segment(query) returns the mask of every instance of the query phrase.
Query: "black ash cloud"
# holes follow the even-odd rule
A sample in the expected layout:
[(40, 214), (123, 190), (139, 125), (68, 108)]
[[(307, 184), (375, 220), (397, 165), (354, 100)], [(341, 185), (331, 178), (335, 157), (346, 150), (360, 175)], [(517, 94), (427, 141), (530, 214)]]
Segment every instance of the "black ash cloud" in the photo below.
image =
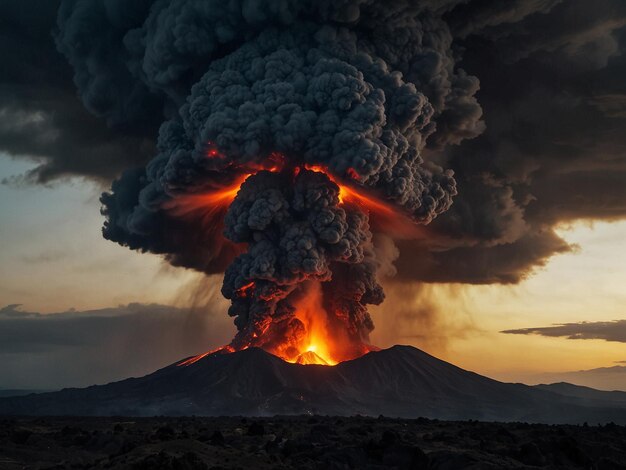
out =
[(592, 2), (581, 0), (515, 2), (515, 9), (507, 2), (488, 1), (470, 2), (450, 12), (447, 18), (465, 51), (460, 65), (479, 78), (481, 88), (477, 96), (483, 108), (486, 130), (481, 136), (447, 152), (446, 165), (454, 170), (459, 194), (450, 210), (428, 227), (435, 243), (441, 245), (443, 250), (433, 250), (431, 244), (422, 245), (414, 255), (425, 257), (430, 268), (406, 261), (399, 265), (400, 276), (436, 281), (456, 280), (475, 283), (516, 282), (555, 253), (565, 252), (571, 248), (553, 231), (557, 224), (582, 218), (614, 220), (626, 217), (626, 135), (623, 131), (626, 125), (625, 101), (626, 93), (626, 3), (619, 0)]
[[(451, 208), (428, 225), (429, 240), (400, 242), (399, 277), (436, 282), (515, 283), (554, 254), (570, 249), (554, 231), (555, 224), (580, 218), (615, 219), (626, 217), (625, 171), (626, 67), (626, 4), (620, 0), (455, 1), (419, 2), (443, 27), (422, 23), (439, 44), (450, 43), (450, 55), (428, 55), (411, 70), (418, 75), (419, 87), (434, 108), (442, 103), (434, 96), (446, 96), (449, 107), (434, 118), (438, 131), (428, 137), (422, 158), (454, 171), (458, 194)], [(44, 163), (31, 175), (39, 181), (74, 174), (106, 179), (153, 157), (158, 125), (164, 116), (171, 119), (185, 103), (192, 85), (198, 82), (225, 47), (233, 52), (246, 42), (255, 41), (268, 26), (282, 32), (301, 21), (319, 22), (320, 17), (358, 30), (357, 35), (369, 34), (372, 22), (358, 25), (362, 9), (374, 11), (378, 2), (381, 17), (391, 24), (402, 19), (402, 3), (362, 1), (322, 2), (316, 12), (305, 11), (304, 2), (241, 2), (240, 7), (225, 12), (225, 2), (65, 2), (55, 26), (58, 2), (29, 0), (0, 5), (3, 38), (0, 104), (0, 148), (14, 155), (36, 156)], [(479, 111), (470, 95), (454, 92), (481, 85), (477, 95), (484, 112), (485, 132), (454, 147), (441, 146), (479, 132), (480, 121), (463, 119)], [(135, 248), (146, 248), (144, 233), (155, 232), (160, 222), (140, 218), (133, 222), (139, 231), (124, 241)], [(56, 28), (58, 48), (70, 56), (81, 97), (96, 119), (84, 111), (75, 96), (70, 67), (55, 50), (52, 30)], [(136, 201), (144, 176), (140, 171), (125, 177), (125, 198)], [(169, 253), (180, 241), (162, 236), (147, 249)], [(209, 253), (197, 262), (201, 270), (212, 264), (222, 270), (225, 262)], [(402, 27), (394, 38), (408, 53), (413, 40)], [(455, 87), (439, 72), (453, 56)], [(391, 47), (379, 55), (393, 67), (397, 57)], [(183, 266), (193, 261), (193, 250), (178, 255)], [(171, 222), (174, 232), (188, 232), (186, 222)], [(130, 218), (129, 204), (119, 204), (120, 218)], [(208, 241), (197, 234), (194, 245)]]

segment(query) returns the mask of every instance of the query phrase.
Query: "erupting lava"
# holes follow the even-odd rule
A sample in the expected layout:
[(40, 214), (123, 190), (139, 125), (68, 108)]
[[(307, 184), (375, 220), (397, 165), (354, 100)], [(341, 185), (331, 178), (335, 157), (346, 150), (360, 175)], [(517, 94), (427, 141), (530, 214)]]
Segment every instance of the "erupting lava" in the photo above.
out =
[[(264, 332), (260, 335), (253, 334), (254, 339), (260, 341), (260, 345), (264, 349), (288, 362), (304, 365), (317, 365), (332, 366), (346, 360), (350, 360), (372, 351), (380, 349), (372, 345), (362, 343), (357, 349), (343, 329), (338, 328), (332, 329), (331, 320), (323, 306), (322, 289), (320, 282), (310, 282), (302, 286), (303, 294), (295, 303), (295, 316), (301, 323), (303, 327), (301, 331), (296, 332), (283, 342), (276, 344), (263, 344), (262, 337)], [(214, 353), (229, 353), (239, 350), (247, 349), (252, 344), (246, 344), (236, 349), (230, 345), (215, 349), (192, 357), (178, 364), (180, 366), (190, 365)], [(252, 282), (238, 289), (238, 295), (242, 298), (249, 297), (256, 285)]]
[(354, 346), (342, 329), (333, 329), (330, 319), (323, 305), (322, 288), (320, 282), (310, 282), (302, 286), (303, 294), (294, 302), (295, 316), (303, 326), (303, 331), (297, 332), (286, 342), (267, 348), (267, 350), (288, 362), (304, 364), (334, 365), (345, 360), (353, 359), (373, 349), (371, 345), (363, 345), (362, 349), (355, 351)]
[[(342, 318), (342, 314), (338, 312), (333, 316), (328, 315), (323, 299), (324, 293), (320, 281), (311, 280), (303, 283), (298, 287), (293, 304), (295, 311), (293, 315), (298, 321), (298, 327), (286, 333), (283, 341), (276, 341), (275, 335), (270, 341), (265, 342), (263, 337), (269, 328), (269, 324), (259, 331), (251, 334), (254, 343), (249, 342), (235, 347), (230, 345), (195, 356), (180, 363), (181, 366), (190, 365), (211, 354), (219, 352), (231, 352), (254, 346), (258, 346), (289, 362), (301, 364), (334, 365), (342, 361), (353, 359), (378, 348), (362, 342), (356, 345), (345, 330), (332, 322), (334, 317)], [(185, 216), (202, 217), (207, 230), (215, 231), (222, 230), (224, 226), (224, 214), (239, 192), (241, 185), (251, 176), (261, 171), (276, 173), (287, 171), (282, 164), (283, 160), (279, 155), (275, 155), (267, 166), (252, 169), (248, 168), (230, 184), (217, 190), (201, 194), (185, 195), (175, 198), (167, 207), (174, 215)], [(391, 219), (396, 227), (399, 221), (413, 227), (408, 218), (399, 213), (390, 205), (357, 188), (355, 183), (342, 183), (323, 166), (304, 165), (290, 169), (294, 178), (304, 170), (323, 174), (338, 187), (338, 197), (340, 206), (369, 213), (383, 225)], [(235, 296), (240, 299), (247, 299), (254, 295), (265, 301), (274, 301), (274, 293), (257, 292), (257, 282), (253, 280), (235, 289)], [(347, 174), (351, 179), (358, 180), (358, 174), (352, 169)], [(216, 152), (209, 151), (209, 158), (220, 158)], [(224, 244), (233, 243), (222, 236)], [(240, 247), (239, 252), (245, 251)]]

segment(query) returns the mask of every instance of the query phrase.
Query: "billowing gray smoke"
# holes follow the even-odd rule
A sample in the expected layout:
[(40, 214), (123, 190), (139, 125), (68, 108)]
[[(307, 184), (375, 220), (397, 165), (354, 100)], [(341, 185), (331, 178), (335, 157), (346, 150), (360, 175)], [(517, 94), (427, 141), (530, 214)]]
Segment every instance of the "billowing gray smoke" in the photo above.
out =
[(160, 128), (156, 157), (143, 169), (126, 172), (103, 197), (104, 237), (131, 248), (164, 254), (171, 263), (209, 273), (226, 271), (222, 293), (233, 302), (230, 310), (239, 331), (232, 345), (237, 348), (256, 344), (274, 351), (278, 345), (297, 346), (307, 331), (296, 311), (299, 303), (312, 290), (319, 289), (329, 329), (358, 347), (367, 342), (372, 325), (365, 306), (382, 302), (384, 296), (376, 278), (377, 263), (366, 206), (342, 202), (338, 183), (372, 195), (411, 217), (417, 223), (427, 223), (450, 207), (457, 188), (452, 173), (419, 156), (427, 145), (435, 150), (481, 133), (481, 110), (474, 97), (479, 81), (456, 67), (451, 34), (441, 16), (454, 1), (366, 0), (165, 0), (132, 2), (103, 0), (66, 0), (60, 9), (57, 42), (76, 70), (76, 81), (86, 106), (115, 125), (144, 107), (162, 110), (167, 119)]

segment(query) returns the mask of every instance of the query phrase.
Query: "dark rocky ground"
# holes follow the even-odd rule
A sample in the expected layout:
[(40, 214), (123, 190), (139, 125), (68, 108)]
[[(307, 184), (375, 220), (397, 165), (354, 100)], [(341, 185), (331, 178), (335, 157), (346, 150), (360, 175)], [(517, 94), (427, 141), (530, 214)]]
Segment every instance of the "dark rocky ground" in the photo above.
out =
[(543, 468), (626, 469), (626, 427), (610, 424), (602, 426), (549, 425), (518, 423), (453, 422), (421, 419), (413, 420), (356, 417), (348, 418), (302, 416), (298, 417), (246, 418), (229, 417), (225, 418), (10, 418), (0, 419), (0, 469), (105, 469), (170, 470), (295, 468), (302, 469), (377, 469), (382, 468), (421, 469), (498, 469)]

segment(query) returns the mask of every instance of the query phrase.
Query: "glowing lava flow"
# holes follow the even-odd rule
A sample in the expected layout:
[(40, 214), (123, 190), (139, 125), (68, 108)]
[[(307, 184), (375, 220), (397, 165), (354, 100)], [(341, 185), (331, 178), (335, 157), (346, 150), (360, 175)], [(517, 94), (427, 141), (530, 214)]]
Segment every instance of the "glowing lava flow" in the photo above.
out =
[(227, 345), (210, 351), (208, 351), (199, 355), (193, 356), (177, 364), (177, 366), (188, 366), (195, 363), (208, 356), (219, 352), (228, 353), (236, 352), (231, 346)]
[(255, 285), (253, 281), (243, 286), (236, 291), (239, 296), (244, 298), (249, 296)]

